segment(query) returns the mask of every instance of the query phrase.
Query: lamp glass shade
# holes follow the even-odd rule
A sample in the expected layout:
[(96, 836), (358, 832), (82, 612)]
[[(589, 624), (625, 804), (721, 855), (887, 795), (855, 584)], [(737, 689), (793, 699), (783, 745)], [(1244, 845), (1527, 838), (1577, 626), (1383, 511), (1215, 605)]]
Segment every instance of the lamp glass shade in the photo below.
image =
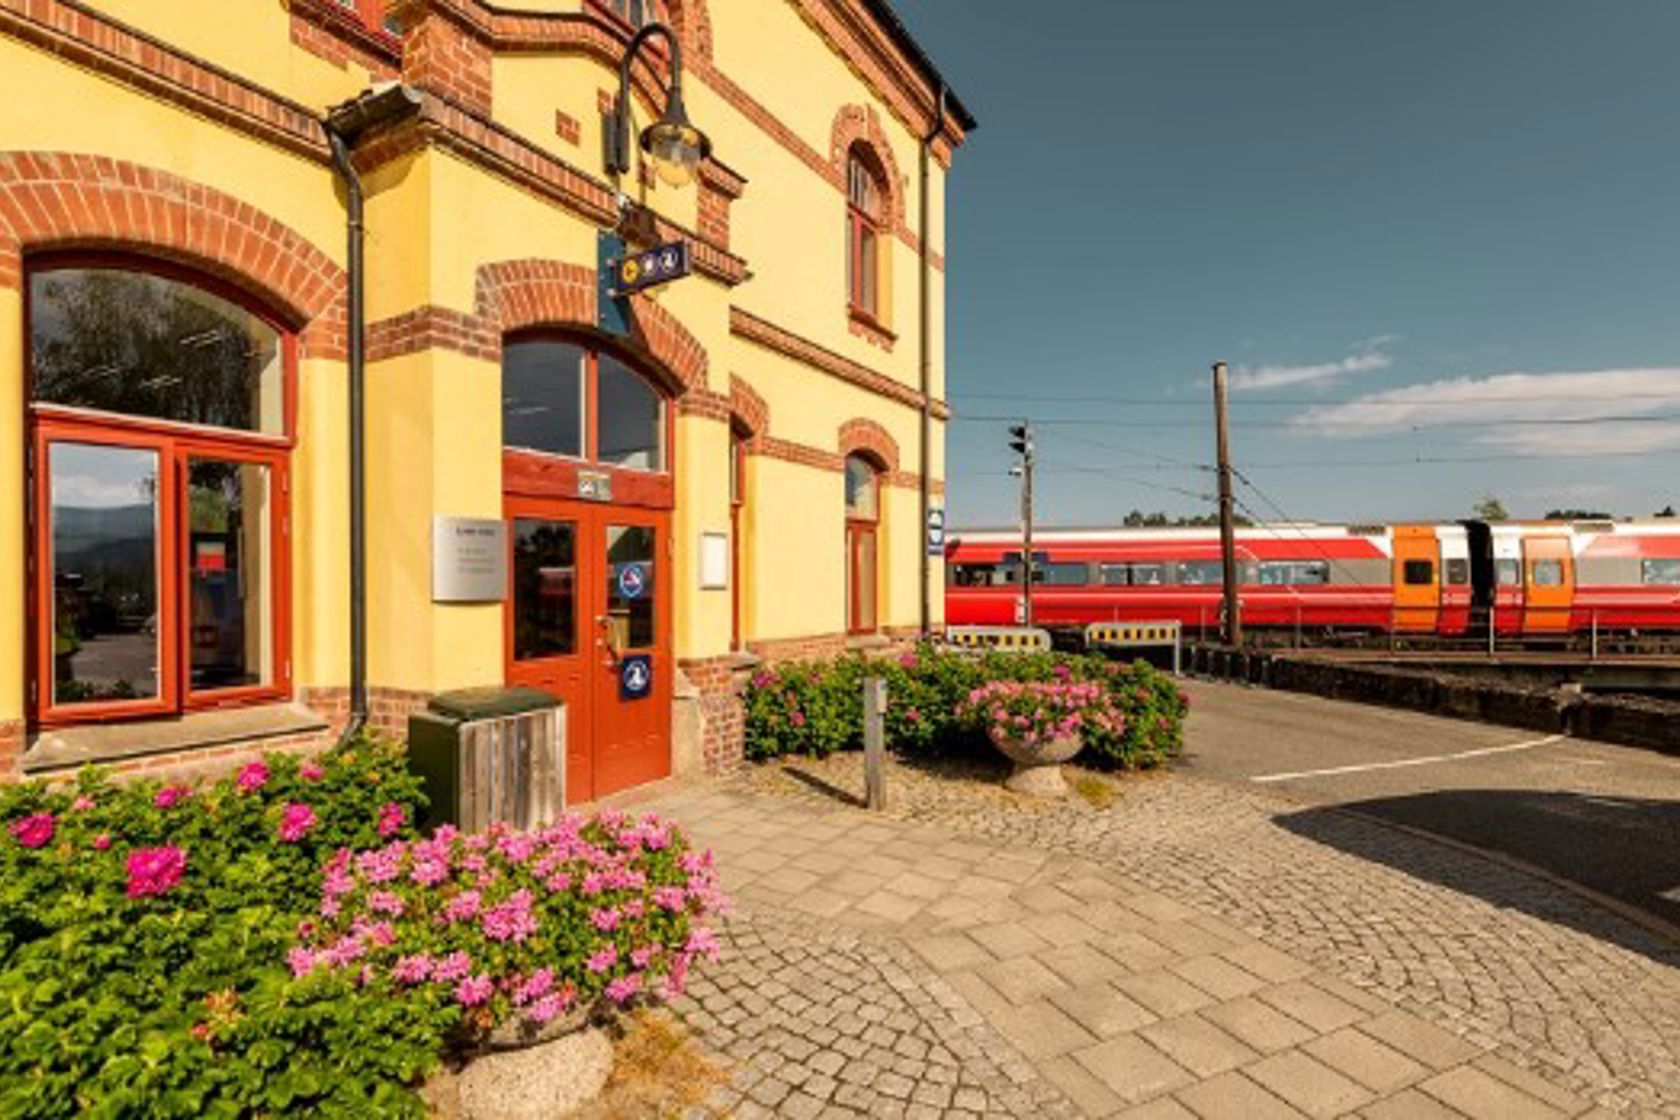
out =
[(661, 119), (643, 132), (642, 146), (652, 159), (655, 172), (662, 181), (673, 187), (681, 187), (692, 183), (698, 175), (698, 168), (710, 148), (706, 138), (699, 130), (684, 122)]

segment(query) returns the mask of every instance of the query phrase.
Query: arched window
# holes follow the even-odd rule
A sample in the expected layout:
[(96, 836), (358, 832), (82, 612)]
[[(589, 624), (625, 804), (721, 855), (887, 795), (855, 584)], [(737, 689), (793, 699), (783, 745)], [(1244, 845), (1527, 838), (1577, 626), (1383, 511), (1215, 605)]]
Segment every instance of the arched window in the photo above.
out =
[(127, 260), (78, 262), (30, 262), (28, 293), (32, 490), (37, 605), (32, 709), (41, 723), (159, 713), (273, 697), (288, 689), (286, 544), (293, 340), (279, 325), (222, 287), (170, 266)]
[(879, 475), (875, 465), (861, 455), (851, 455), (845, 460), (846, 582), (847, 630), (854, 634), (875, 632), (878, 622)]
[(874, 320), (882, 318), (880, 233), (884, 225), (884, 177), (873, 154), (862, 144), (854, 144), (847, 159), (847, 190), (846, 241), (848, 303), (852, 311)]
[(503, 440), (505, 447), (595, 462), (607, 466), (654, 472), (666, 470), (666, 406), (664, 396), (647, 380), (614, 355), (573, 341), (546, 337), (509, 339), (503, 347)]

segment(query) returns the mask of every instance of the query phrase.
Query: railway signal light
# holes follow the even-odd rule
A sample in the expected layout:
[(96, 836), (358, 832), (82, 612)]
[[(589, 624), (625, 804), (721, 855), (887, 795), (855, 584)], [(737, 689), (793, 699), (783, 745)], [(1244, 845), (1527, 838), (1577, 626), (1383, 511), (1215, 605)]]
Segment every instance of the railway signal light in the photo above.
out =
[(1024, 424), (1012, 425), (1009, 429), (1010, 438), (1009, 445), (1014, 452), (1024, 457), (1031, 456), (1034, 450), (1033, 441), (1033, 434), (1029, 425)]

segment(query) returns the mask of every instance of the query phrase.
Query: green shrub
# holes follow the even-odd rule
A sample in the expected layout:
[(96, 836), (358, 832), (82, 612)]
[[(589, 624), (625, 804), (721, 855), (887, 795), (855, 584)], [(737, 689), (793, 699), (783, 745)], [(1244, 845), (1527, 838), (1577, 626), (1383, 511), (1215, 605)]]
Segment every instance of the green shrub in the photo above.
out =
[(832, 661), (796, 663), (754, 674), (746, 694), (746, 754), (754, 760), (793, 754), (817, 757), (862, 745), (861, 682), (867, 675), (885, 679), (889, 697), (886, 730), (889, 747), (903, 754), (922, 756), (991, 749), (977, 720), (961, 715), (970, 693), (991, 682), (1103, 682), (1121, 719), (1116, 726), (1094, 725), (1086, 729), (1083, 760), (1099, 765), (1131, 769), (1159, 766), (1180, 752), (1185, 701), (1171, 678), (1142, 661), (1127, 666), (1096, 655), (991, 651), (975, 655), (925, 644), (906, 654), (874, 658), (850, 655)]

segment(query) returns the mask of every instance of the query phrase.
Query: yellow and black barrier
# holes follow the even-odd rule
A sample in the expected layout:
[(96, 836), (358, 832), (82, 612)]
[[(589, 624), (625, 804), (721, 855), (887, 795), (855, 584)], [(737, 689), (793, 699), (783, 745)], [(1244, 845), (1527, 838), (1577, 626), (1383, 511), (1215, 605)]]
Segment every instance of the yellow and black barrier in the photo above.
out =
[(1088, 624), (1085, 631), (1085, 644), (1088, 649), (1107, 648), (1120, 649), (1146, 647), (1170, 647), (1173, 651), (1173, 673), (1178, 674), (1181, 669), (1182, 630), (1179, 621), (1159, 621), (1155, 622), (1113, 622)]
[(1051, 637), (1048, 631), (1039, 628), (1013, 627), (962, 626), (947, 628), (945, 636), (948, 644), (967, 649), (995, 649), (1025, 651), (1048, 651), (1052, 649)]

